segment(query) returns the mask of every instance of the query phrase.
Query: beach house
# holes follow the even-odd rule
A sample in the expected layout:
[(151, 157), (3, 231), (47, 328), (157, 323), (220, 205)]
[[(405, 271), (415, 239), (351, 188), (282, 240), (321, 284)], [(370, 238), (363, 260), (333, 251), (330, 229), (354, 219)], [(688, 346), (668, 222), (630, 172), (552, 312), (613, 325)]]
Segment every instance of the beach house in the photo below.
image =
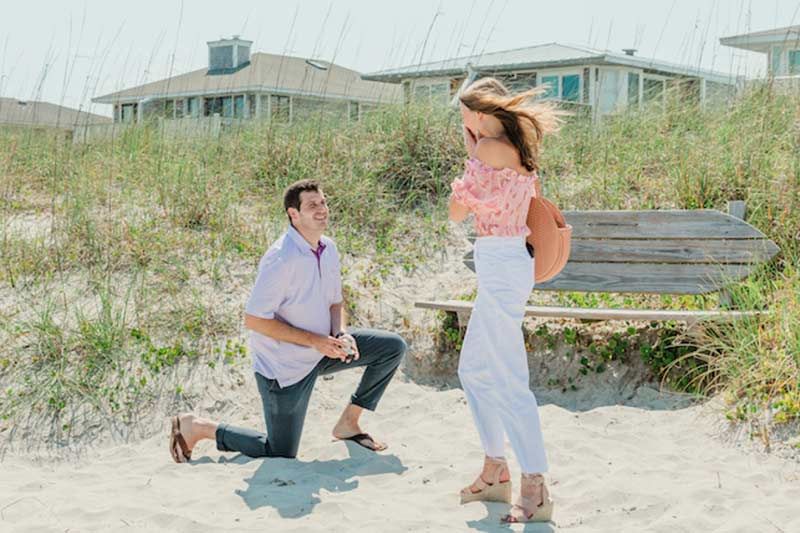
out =
[(581, 110), (595, 118), (632, 107), (639, 107), (651, 102), (664, 103), (669, 94), (677, 94), (681, 97), (701, 104), (733, 95), (739, 80), (733, 75), (638, 56), (635, 49), (625, 49), (620, 53), (556, 43), (550, 43), (516, 49), (472, 55), (368, 73), (362, 77), (366, 80), (401, 84), (406, 101), (423, 99), (445, 104), (453, 102), (454, 96), (474, 79), (484, 76), (495, 76), (516, 91), (538, 86), (546, 87), (545, 97), (559, 100), (567, 106)]
[(722, 45), (767, 55), (767, 71), (768, 77), (780, 83), (800, 88), (800, 25), (786, 27), (726, 37), (719, 40)]
[(68, 107), (47, 102), (12, 98), (0, 97), (0, 125), (14, 127), (37, 128), (51, 128), (68, 132), (88, 124), (101, 124), (110, 123), (112, 119), (108, 117)]
[(252, 42), (233, 35), (233, 38), (208, 42), (208, 65), (200, 69), (93, 98), (92, 102), (112, 105), (115, 123), (138, 123), (155, 118), (171, 120), (217, 117), (228, 120), (261, 118), (274, 121), (293, 122), (323, 111), (349, 120), (357, 120), (362, 113), (380, 104), (400, 102), (402, 93), (396, 85), (363, 80), (358, 72), (324, 60), (255, 52), (251, 52)]

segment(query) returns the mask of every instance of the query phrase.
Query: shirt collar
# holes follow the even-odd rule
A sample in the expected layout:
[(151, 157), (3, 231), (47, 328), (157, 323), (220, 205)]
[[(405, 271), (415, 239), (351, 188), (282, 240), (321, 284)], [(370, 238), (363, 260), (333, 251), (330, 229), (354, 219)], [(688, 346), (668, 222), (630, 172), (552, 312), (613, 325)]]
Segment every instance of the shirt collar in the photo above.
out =
[(320, 257), (327, 246), (321, 240), (319, 241), (317, 250), (315, 252), (306, 239), (291, 225), (290, 225), (287, 232), (288, 235), (301, 251), (308, 251), (319, 257)]

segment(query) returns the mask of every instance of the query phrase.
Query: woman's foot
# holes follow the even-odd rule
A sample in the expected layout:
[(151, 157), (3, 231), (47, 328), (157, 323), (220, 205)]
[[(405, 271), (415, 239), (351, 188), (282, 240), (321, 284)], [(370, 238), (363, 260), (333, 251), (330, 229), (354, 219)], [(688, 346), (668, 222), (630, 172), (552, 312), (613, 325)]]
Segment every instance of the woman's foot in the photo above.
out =
[(502, 518), (502, 522), (509, 523), (534, 522), (543, 522), (550, 521), (552, 516), (553, 503), (550, 498), (548, 490), (544, 483), (544, 477), (540, 474), (523, 474), (521, 478), (521, 483), (520, 498), (512, 507), (509, 513)]
[(460, 493), (462, 504), (474, 501), (501, 501), (510, 503), (511, 495), (511, 490), (510, 475), (506, 461), (502, 458), (497, 458), (485, 457), (484, 465), (481, 473), (477, 479), (469, 486), (462, 489)]

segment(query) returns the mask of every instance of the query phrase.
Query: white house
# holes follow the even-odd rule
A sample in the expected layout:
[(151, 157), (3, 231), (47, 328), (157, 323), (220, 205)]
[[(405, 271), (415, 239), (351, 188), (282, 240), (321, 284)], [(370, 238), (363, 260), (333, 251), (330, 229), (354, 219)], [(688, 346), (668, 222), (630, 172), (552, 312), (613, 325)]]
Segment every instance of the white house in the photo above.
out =
[(429, 99), (445, 104), (452, 101), (461, 89), (477, 78), (492, 75), (517, 91), (541, 85), (548, 87), (545, 96), (587, 111), (594, 118), (630, 107), (638, 107), (648, 102), (664, 102), (669, 88), (680, 87), (676, 94), (702, 103), (734, 94), (739, 79), (732, 75), (640, 57), (630, 48), (617, 53), (555, 43), (550, 43), (516, 49), (450, 59), (369, 73), (362, 77), (367, 80), (402, 84), (407, 101), (420, 98)]
[(208, 42), (208, 67), (183, 74), (93, 98), (92, 102), (112, 105), (114, 121), (118, 123), (140, 122), (148, 118), (175, 119), (210, 117), (219, 117), (223, 119), (243, 119), (262, 118), (281, 121), (293, 121), (320, 110), (338, 114), (344, 119), (358, 119), (363, 110), (385, 103), (400, 102), (401, 92), (398, 87), (390, 84), (363, 80), (358, 72), (327, 61), (263, 53), (251, 53), (252, 41), (236, 37)]
[(793, 26), (721, 38), (719, 42), (723, 45), (745, 50), (767, 54), (768, 73), (771, 78), (779, 79), (794, 78), (795, 80), (800, 79), (800, 25)]

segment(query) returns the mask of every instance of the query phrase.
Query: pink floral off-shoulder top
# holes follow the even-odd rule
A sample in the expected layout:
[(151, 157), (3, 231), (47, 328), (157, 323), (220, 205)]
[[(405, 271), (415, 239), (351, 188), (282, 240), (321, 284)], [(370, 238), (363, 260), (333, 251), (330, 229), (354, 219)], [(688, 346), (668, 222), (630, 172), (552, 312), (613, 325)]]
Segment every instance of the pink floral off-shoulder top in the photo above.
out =
[(496, 169), (475, 158), (469, 158), (466, 162), (466, 168), (462, 177), (456, 179), (451, 183), (452, 197), (458, 202), (469, 208), (474, 214), (475, 229), (479, 236), (502, 236), (509, 237), (522, 236), (527, 237), (530, 231), (526, 224), (526, 220), (530, 201), (535, 193), (535, 183), (538, 178), (535, 172), (531, 175), (523, 175), (510, 168)]

